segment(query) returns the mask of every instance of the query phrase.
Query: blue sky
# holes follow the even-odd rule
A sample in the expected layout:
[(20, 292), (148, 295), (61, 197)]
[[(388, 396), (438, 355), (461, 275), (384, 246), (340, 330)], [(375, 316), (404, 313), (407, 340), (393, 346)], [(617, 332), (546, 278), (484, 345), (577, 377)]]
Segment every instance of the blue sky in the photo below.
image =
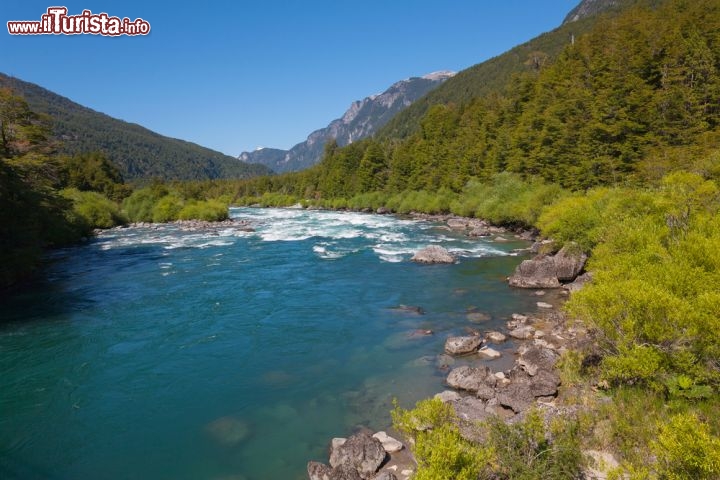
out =
[[(112, 1), (70, 1), (4, 0), (0, 12), (0, 71), (43, 86), (86, 106), (123, 120), (134, 122), (165, 135), (192, 141), (234, 156), (258, 146), (288, 148), (342, 114), (352, 101), (380, 92), (398, 80), (439, 70), (461, 70), (498, 54), (560, 24), (579, 0), (504, 0), (499, 2), (478, 0), (366, 0), (361, 2), (318, 0), (215, 1), (176, 3), (132, 0)], [(148, 36), (110, 38), (91, 35), (10, 36), (4, 23), (13, 20), (39, 20), (49, 6), (66, 5), (69, 14), (79, 14), (85, 9), (114, 16), (146, 19), (153, 29)]]

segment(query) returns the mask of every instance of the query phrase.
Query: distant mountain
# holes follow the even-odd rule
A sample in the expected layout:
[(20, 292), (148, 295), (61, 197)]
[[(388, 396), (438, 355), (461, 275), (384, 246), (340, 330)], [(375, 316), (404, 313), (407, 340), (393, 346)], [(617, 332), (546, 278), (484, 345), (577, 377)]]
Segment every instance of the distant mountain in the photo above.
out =
[(166, 137), (138, 125), (119, 120), (87, 108), (37, 85), (0, 73), (0, 88), (8, 87), (25, 98), (32, 110), (50, 115), (53, 120), (54, 133), (62, 142), (61, 153), (72, 154), (94, 151), (102, 151), (119, 167), (124, 178), (129, 181), (154, 178), (185, 180), (228, 178), (246, 178), (270, 173), (269, 169), (261, 165), (250, 165), (228, 155), (182, 140)]
[(325, 143), (330, 139), (335, 139), (341, 147), (373, 134), (399, 112), (408, 107), (415, 101), (453, 76), (454, 72), (442, 71), (433, 73), (420, 77), (414, 77), (396, 82), (383, 93), (367, 97), (352, 104), (342, 117), (332, 121), (327, 127), (312, 132), (305, 141), (296, 145), (287, 151), (283, 150), (265, 148), (240, 154), (239, 159), (245, 162), (263, 164), (277, 172), (298, 171), (318, 163), (321, 159)]
[(463, 70), (443, 84), (415, 102), (408, 108), (402, 111), (377, 132), (376, 137), (383, 139), (405, 138), (419, 129), (421, 119), (431, 106), (439, 104), (465, 104), (474, 98), (482, 97), (491, 93), (501, 91), (508, 83), (510, 78), (517, 73), (531, 71), (535, 65), (534, 58), (555, 58), (572, 39), (586, 33), (596, 23), (596, 14), (608, 11), (613, 12), (621, 10), (624, 6), (640, 2), (651, 3), (659, 0), (584, 0), (572, 10), (561, 26), (549, 32), (544, 33), (527, 42), (517, 46), (498, 56)]

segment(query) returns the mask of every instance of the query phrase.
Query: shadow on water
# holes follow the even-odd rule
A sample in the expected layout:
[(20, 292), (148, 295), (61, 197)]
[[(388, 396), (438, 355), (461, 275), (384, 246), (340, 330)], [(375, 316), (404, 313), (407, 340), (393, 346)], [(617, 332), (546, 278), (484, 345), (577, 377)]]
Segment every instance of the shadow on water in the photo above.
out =
[(31, 464), (17, 457), (11, 457), (0, 452), (0, 478), (7, 480), (66, 480), (67, 477), (59, 476), (50, 471)]
[(35, 321), (61, 318), (67, 314), (83, 310), (103, 299), (90, 297), (85, 289), (77, 287), (76, 282), (79, 276), (93, 282), (100, 281), (120, 269), (150, 261), (162, 259), (163, 248), (155, 245), (135, 245), (107, 250), (99, 249), (95, 240), (80, 245), (58, 249), (47, 252), (40, 269), (34, 277), (11, 289), (0, 293), (0, 327), (6, 327)]

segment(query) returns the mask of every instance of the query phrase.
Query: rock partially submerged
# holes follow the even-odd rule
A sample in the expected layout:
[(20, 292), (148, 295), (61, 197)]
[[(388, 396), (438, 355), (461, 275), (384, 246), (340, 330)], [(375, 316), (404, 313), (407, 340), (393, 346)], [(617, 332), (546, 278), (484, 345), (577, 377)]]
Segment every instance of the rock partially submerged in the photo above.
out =
[(547, 288), (560, 288), (562, 283), (574, 281), (585, 266), (587, 254), (575, 252), (573, 246), (565, 246), (555, 256), (539, 255), (532, 259), (523, 261), (509, 279), (509, 284), (514, 287), (538, 289)]
[(232, 416), (226, 416), (216, 419), (205, 426), (205, 431), (219, 443), (226, 446), (234, 446), (244, 441), (250, 434), (250, 429), (247, 423), (242, 420)]
[(408, 314), (413, 315), (424, 315), (425, 312), (423, 308), (419, 306), (401, 304), (390, 309), (396, 312)]
[(359, 478), (366, 479), (372, 478), (384, 461), (386, 456), (386, 452), (382, 444), (379, 440), (364, 432), (349, 437), (345, 442), (332, 449), (329, 460), (330, 466), (334, 469), (343, 469), (347, 471), (355, 471)]
[(455, 263), (456, 260), (454, 256), (448, 252), (445, 248), (435, 245), (431, 245), (415, 253), (411, 260), (418, 263), (429, 264), (450, 264)]
[(491, 331), (486, 334), (486, 339), (491, 342), (497, 344), (503, 343), (507, 340), (507, 336), (504, 334), (500, 332), (495, 331)]
[(492, 360), (501, 357), (501, 353), (498, 351), (489, 347), (482, 347), (478, 352), (479, 355), (484, 358)]
[(469, 336), (465, 336), (449, 337), (445, 343), (445, 352), (452, 355), (463, 355), (476, 352), (482, 343), (483, 339), (477, 335), (471, 335)]

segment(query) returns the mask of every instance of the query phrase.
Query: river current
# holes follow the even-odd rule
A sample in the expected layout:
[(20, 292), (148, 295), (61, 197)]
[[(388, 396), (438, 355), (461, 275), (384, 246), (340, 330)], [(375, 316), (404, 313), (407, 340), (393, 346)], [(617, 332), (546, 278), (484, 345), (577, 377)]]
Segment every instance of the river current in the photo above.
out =
[[(379, 430), (389, 427), (393, 397), (404, 407), (442, 390), (445, 373), (436, 366), (446, 337), (472, 329), (500, 329), (511, 312), (529, 310), (535, 301), (529, 293), (510, 289), (503, 280), (523, 258), (513, 252), (528, 245), (506, 234), (507, 241), (468, 238), (433, 222), (367, 214), (286, 209), (242, 209), (231, 209), (233, 218), (249, 220), (255, 232), (233, 227), (189, 232), (174, 224), (109, 230), (79, 246), (51, 252), (43, 279), (0, 306), (0, 477), (30, 479), (302, 479), (308, 459), (326, 461), (329, 438), (348, 435), (360, 425)], [(459, 258), (455, 265), (418, 265), (409, 261), (414, 251), (431, 244), (445, 246)], [(499, 347), (506, 353), (493, 368), (512, 361), (512, 342)], [(420, 307), (424, 314), (401, 309), (401, 305)]]

